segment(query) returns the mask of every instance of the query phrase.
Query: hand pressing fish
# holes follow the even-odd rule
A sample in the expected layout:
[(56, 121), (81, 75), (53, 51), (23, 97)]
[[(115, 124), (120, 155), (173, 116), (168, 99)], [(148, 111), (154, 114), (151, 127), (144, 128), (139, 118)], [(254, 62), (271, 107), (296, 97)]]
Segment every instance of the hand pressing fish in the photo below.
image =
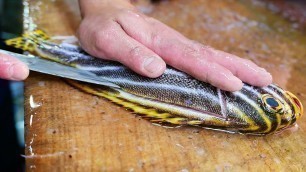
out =
[[(154, 79), (141, 76), (119, 63), (95, 58), (89, 55), (79, 47), (69, 44), (57, 44), (50, 41), (49, 36), (40, 30), (24, 34), (23, 37), (7, 40), (6, 44), (35, 54), (40, 57), (79, 69), (91, 72), (111, 83), (104, 85), (93, 85), (77, 82), (69, 81), (70, 84), (88, 93), (103, 97), (136, 113), (156, 124), (176, 126), (181, 126), (188, 125), (229, 132), (246, 134), (263, 135), (283, 130), (294, 125), (303, 113), (303, 106), (297, 97), (288, 91), (286, 91), (274, 84), (261, 88), (244, 84), (242, 90), (234, 92), (229, 92), (223, 91), (209, 84), (200, 81), (188, 75), (169, 66), (163, 75)], [(120, 88), (109, 86), (112, 84), (116, 84)]]

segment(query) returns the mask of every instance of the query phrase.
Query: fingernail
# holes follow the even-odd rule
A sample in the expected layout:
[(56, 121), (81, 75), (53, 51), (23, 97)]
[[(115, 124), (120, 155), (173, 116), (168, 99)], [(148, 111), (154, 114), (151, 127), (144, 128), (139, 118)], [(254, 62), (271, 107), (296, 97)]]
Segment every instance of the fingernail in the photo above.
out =
[(263, 77), (264, 85), (265, 86), (266, 86), (272, 83), (273, 79), (272, 75), (268, 72), (266, 72), (264, 79)]
[(9, 67), (8, 72), (10, 76), (11, 79), (14, 80), (18, 80), (18, 81), (26, 79), (29, 73), (29, 71), (28, 67), (24, 64), (20, 63), (15, 63), (17, 64), (13, 64)]
[(265, 68), (261, 68), (259, 69), (263, 72), (267, 72)]
[(260, 68), (260, 71), (259, 71), (262, 75), (269, 76), (270, 75), (271, 77), (271, 74), (264, 68)]
[(217, 81), (218, 84), (213, 85), (221, 89), (226, 91), (230, 91), (232, 92), (237, 91), (241, 89), (242, 89), (243, 85), (243, 83), (240, 79), (233, 75), (226, 75), (222, 73), (225, 77), (217, 77), (215, 81)]
[(228, 89), (231, 91), (237, 91), (241, 89), (242, 89), (243, 85), (243, 82), (238, 78), (234, 76), (232, 78), (232, 83), (234, 83), (230, 85), (232, 86)]
[(272, 82), (272, 76), (266, 69), (262, 68), (261, 69), (261, 74), (263, 75), (263, 79), (261, 79), (266, 81), (266, 83)]
[(143, 65), (144, 65), (144, 69), (151, 73), (160, 73), (161, 68), (163, 67), (164, 63), (161, 58), (156, 57), (152, 56), (154, 57), (149, 57), (145, 59)]

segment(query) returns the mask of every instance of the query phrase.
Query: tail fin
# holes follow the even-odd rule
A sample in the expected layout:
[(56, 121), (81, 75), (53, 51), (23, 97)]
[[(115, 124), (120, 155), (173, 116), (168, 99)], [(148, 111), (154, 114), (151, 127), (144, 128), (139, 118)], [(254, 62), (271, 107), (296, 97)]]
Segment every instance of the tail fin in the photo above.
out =
[(49, 40), (50, 38), (44, 31), (40, 30), (33, 30), (35, 31), (28, 32), (22, 35), (22, 37), (19, 37), (7, 40), (4, 42), (9, 46), (13, 46), (13, 47), (27, 51), (34, 52), (36, 47), (43, 41)]

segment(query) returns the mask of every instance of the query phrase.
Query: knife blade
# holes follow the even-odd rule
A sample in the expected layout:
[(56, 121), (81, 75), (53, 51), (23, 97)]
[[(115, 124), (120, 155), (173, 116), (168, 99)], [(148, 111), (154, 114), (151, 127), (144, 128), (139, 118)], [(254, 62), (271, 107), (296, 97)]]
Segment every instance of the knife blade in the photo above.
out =
[(112, 87), (119, 88), (121, 87), (104, 79), (100, 77), (99, 77), (93, 73), (75, 68), (68, 66), (67, 66), (54, 62), (34, 56), (28, 56), (11, 52), (0, 49), (0, 53), (6, 54), (14, 57), (18, 59), (28, 65), (29, 69), (33, 71), (42, 73), (56, 76), (70, 79), (85, 82), (90, 83), (107, 86)]

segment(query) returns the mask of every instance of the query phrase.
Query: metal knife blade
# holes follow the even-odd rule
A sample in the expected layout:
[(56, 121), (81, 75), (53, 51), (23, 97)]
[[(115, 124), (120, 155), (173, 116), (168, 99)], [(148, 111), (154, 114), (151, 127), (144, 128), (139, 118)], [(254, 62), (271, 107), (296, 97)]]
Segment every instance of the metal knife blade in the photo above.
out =
[(112, 87), (119, 88), (121, 87), (104, 79), (100, 77), (99, 77), (93, 73), (75, 68), (68, 66), (63, 65), (55, 62), (50, 61), (37, 57), (31, 57), (24, 55), (11, 52), (0, 49), (0, 53), (6, 54), (14, 57), (27, 64), (30, 70), (42, 73), (71, 79), (85, 82), (90, 83), (107, 86)]

